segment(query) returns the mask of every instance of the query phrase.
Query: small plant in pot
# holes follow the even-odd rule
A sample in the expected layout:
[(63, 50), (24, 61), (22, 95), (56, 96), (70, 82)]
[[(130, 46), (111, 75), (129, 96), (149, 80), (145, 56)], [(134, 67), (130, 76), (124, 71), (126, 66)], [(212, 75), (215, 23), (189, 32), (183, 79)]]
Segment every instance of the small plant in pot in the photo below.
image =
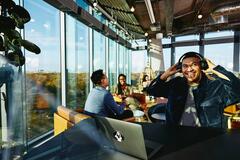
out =
[(26, 9), (20, 6), (15, 4), (16, 3), (12, 0), (0, 0), (0, 52), (1, 52), (0, 56), (6, 59), (9, 63), (14, 65), (17, 66), (21, 66), (25, 64), (25, 58), (23, 54), (21, 49), (22, 47), (33, 53), (38, 54), (42, 51), (40, 49), (38, 46), (31, 42), (27, 40), (22, 39), (21, 35), (19, 32), (19, 30), (24, 28), (24, 24), (30, 21), (31, 18), (30, 15)]

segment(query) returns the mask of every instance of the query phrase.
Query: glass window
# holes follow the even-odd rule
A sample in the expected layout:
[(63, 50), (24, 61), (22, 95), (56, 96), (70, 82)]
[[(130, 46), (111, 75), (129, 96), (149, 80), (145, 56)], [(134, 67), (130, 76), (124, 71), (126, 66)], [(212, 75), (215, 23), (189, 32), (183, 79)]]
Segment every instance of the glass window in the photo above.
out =
[(98, 20), (104, 24), (106, 23), (106, 19), (104, 17), (101, 12), (95, 9), (93, 9), (93, 16)]
[(223, 31), (213, 32), (205, 33), (205, 38), (209, 38), (220, 37), (229, 36), (233, 36), (234, 34), (234, 32), (230, 30), (228, 31)]
[(198, 35), (194, 34), (196, 35), (192, 35), (180, 36), (175, 38), (176, 41), (184, 41), (195, 40), (199, 40), (199, 35)]
[(128, 61), (127, 59), (128, 63), (128, 67), (126, 68), (128, 68), (127, 73), (127, 77), (129, 77), (129, 79), (128, 83), (131, 84), (131, 72), (132, 68), (131, 70), (132, 65), (131, 61), (132, 63), (131, 54), (132, 51), (129, 49), (127, 49), (127, 53)]
[(204, 49), (205, 57), (211, 60), (214, 64), (219, 65), (220, 65), (231, 71), (233, 71), (233, 43), (226, 43), (222, 44), (206, 45), (205, 46), (205, 51)]
[(118, 77), (117, 72), (117, 43), (114, 41), (110, 39), (109, 40), (109, 83), (110, 91), (113, 92), (114, 86), (117, 85), (117, 75)]
[(176, 55), (175, 59), (176, 57), (175, 62), (176, 63), (177, 63), (179, 59), (184, 53), (192, 51), (197, 52), (199, 52), (199, 46), (187, 46), (185, 47), (176, 47), (175, 49)]
[(171, 42), (171, 38), (163, 38), (162, 40), (162, 44), (170, 44)]
[(147, 46), (147, 41), (144, 39), (138, 39), (140, 40), (135, 40), (132, 42), (132, 46), (133, 48), (140, 47), (142, 48), (142, 46)]
[[(125, 46), (124, 49), (124, 74), (128, 75), (129, 69), (129, 62), (128, 64), (129, 60), (128, 62), (129, 57), (128, 50)], [(129, 79), (129, 78), (128, 77), (128, 79)]]
[(132, 61), (132, 65), (131, 69), (132, 67), (131, 76), (131, 82), (132, 86), (136, 89), (134, 90), (140, 91), (139, 88), (140, 83), (142, 75), (143, 71), (144, 73), (145, 68), (147, 65), (148, 58), (147, 53), (147, 51), (146, 50), (142, 50), (140, 51), (132, 51), (132, 59), (131, 57)]
[(94, 71), (100, 69), (106, 70), (105, 69), (106, 60), (105, 57), (105, 37), (103, 35), (96, 31), (93, 31), (93, 48), (94, 46), (93, 51), (93, 66), (94, 64), (93, 69)]
[(67, 85), (67, 90), (66, 101), (67, 107), (74, 109), (79, 108), (77, 107), (83, 108), (87, 97), (88, 92), (89, 80), (90, 82), (89, 75), (89, 68), (88, 37), (88, 27), (76, 20), (69, 16), (67, 16), (66, 19), (66, 53)]
[(26, 53), (26, 90), (27, 120), (28, 138), (31, 139), (35, 137), (39, 136), (53, 128), (53, 113), (58, 105), (60, 105), (61, 94), (60, 81), (60, 48), (59, 11), (55, 8), (42, 1), (35, 1), (25, 0), (25, 7), (29, 12), (32, 18), (30, 22), (25, 25), (25, 35), (26, 39), (31, 41), (37, 44), (41, 49), (41, 54), (37, 55), (30, 53)]
[(149, 74), (151, 79), (155, 78), (156, 76), (157, 75), (158, 75), (161, 65), (162, 61), (161, 59), (162, 57), (160, 54), (159, 58), (151, 57), (151, 65), (152, 73)]
[(89, 8), (87, 3), (83, 0), (76, 0), (76, 3), (82, 8), (88, 12), (89, 11), (88, 7)]
[(118, 69), (119, 73), (124, 73), (124, 47), (121, 45), (119, 45), (119, 49), (118, 60), (119, 66), (118, 64)]
[(114, 31), (115, 33), (117, 29), (116, 30), (116, 26), (111, 20), (109, 24), (108, 22), (108, 27)]
[(167, 48), (163, 49), (163, 55), (164, 63), (164, 67), (163, 71), (164, 71), (170, 67), (171, 65), (171, 48)]

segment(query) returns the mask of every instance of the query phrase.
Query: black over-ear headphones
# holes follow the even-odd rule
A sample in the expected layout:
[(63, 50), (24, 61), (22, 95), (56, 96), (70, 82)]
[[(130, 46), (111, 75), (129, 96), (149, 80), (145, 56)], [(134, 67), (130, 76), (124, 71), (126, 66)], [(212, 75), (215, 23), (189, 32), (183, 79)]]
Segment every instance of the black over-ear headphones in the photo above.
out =
[(201, 70), (205, 70), (209, 68), (207, 67), (209, 67), (207, 62), (204, 57), (200, 54), (196, 52), (191, 52), (193, 51), (189, 52), (188, 52), (182, 55), (179, 59), (177, 65), (177, 69), (180, 69), (180, 73), (182, 68), (182, 63), (183, 59), (190, 57), (199, 57), (200, 61), (199, 63), (200, 63)]

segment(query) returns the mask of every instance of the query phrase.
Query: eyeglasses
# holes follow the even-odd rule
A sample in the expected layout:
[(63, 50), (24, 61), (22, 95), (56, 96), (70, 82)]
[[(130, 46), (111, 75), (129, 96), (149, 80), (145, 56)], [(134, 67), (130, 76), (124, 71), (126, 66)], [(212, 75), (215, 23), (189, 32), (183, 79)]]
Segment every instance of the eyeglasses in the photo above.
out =
[(199, 67), (199, 62), (193, 62), (190, 64), (182, 64), (182, 69), (185, 70), (189, 68), (189, 67), (194, 68)]

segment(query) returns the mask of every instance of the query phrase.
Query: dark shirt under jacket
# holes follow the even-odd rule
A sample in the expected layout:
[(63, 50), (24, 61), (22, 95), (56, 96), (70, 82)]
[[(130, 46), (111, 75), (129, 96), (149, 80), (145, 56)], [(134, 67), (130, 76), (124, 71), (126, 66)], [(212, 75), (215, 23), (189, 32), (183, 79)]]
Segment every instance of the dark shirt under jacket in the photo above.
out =
[[(217, 66), (213, 69), (229, 77), (230, 81), (220, 78), (214, 75), (210, 75), (214, 78), (209, 79), (203, 72), (203, 75), (199, 85), (198, 85), (197, 89), (193, 90), (193, 94), (198, 117), (200, 121), (201, 127), (217, 127), (221, 128), (225, 127), (223, 117), (224, 108), (230, 105), (235, 103), (240, 102), (240, 80), (232, 73), (220, 66)], [(185, 106), (189, 87), (187, 81), (185, 77), (176, 77), (166, 82), (160, 79), (160, 74), (155, 80), (154, 79), (148, 88), (148, 94), (158, 97), (163, 97), (168, 98), (166, 113), (167, 124), (179, 125)]]

